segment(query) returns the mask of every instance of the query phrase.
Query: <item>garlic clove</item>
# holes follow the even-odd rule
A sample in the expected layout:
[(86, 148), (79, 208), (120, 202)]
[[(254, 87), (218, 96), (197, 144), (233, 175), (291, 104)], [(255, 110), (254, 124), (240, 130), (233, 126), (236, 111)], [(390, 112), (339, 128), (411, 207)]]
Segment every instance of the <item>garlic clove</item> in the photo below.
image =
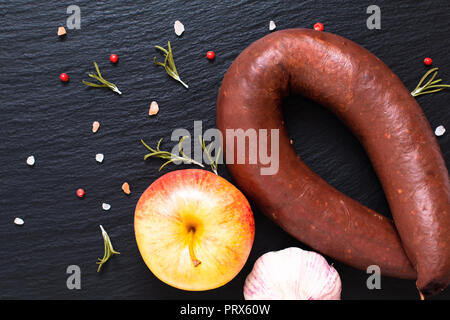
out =
[(244, 287), (244, 298), (247, 300), (340, 300), (341, 288), (341, 281), (339, 275), (335, 269), (327, 263), (324, 257), (317, 253), (293, 247), (274, 252), (270, 252), (263, 255), (256, 261), (253, 269), (247, 277)]

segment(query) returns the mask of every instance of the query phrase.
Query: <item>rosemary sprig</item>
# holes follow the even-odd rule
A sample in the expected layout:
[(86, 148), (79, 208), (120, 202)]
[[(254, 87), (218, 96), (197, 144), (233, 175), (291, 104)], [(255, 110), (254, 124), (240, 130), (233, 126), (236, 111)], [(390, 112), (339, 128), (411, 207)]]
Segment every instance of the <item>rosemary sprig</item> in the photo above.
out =
[(100, 272), (101, 268), (110, 258), (113, 254), (120, 254), (120, 252), (115, 251), (113, 247), (110, 239), (107, 233), (102, 226), (100, 224), (100, 228), (102, 232), (102, 236), (104, 240), (104, 255), (102, 259), (98, 258), (98, 262), (95, 263), (99, 265), (97, 272)]
[(181, 83), (185, 88), (188, 88), (188, 85), (181, 80), (178, 73), (175, 65), (172, 51), (170, 43), (170, 41), (168, 41), (168, 48), (167, 50), (164, 48), (160, 46), (155, 46), (155, 47), (163, 52), (165, 57), (164, 63), (159, 62), (156, 57), (155, 55), (154, 60), (155, 64), (164, 67), (164, 68), (169, 76), (170, 76)]
[(201, 137), (203, 136), (199, 136), (199, 141), (201, 145), (202, 149), (206, 155), (209, 163), (213, 172), (217, 175), (218, 175), (218, 170), (217, 172), (218, 166), (218, 161), (220, 156), (221, 150), (221, 148), (218, 149), (217, 152), (215, 159), (212, 159), (211, 152), (210, 152), (213, 145), (213, 142), (210, 143), (208, 147), (206, 147), (205, 140)]
[[(438, 73), (438, 68), (434, 68), (426, 72), (416, 87), (411, 93), (411, 95), (415, 97), (420, 95), (433, 93), (436, 92), (443, 90), (446, 88), (450, 88), (450, 85), (444, 84), (438, 84), (443, 80), (441, 79), (434, 80)], [(426, 82), (423, 86), (422, 84), (431, 73), (433, 73), (433, 74), (428, 82)]]
[(178, 149), (180, 154), (175, 154), (170, 152), (161, 150), (160, 146), (163, 139), (161, 138), (158, 142), (156, 149), (154, 149), (149, 146), (141, 139), (141, 143), (149, 150), (151, 151), (151, 153), (144, 155), (144, 161), (150, 157), (156, 157), (168, 160), (159, 168), (159, 172), (167, 165), (175, 161), (182, 161), (188, 164), (194, 164), (204, 168), (204, 165), (187, 156), (183, 151), (182, 144), (183, 140), (188, 136), (184, 136), (179, 140)]
[(97, 74), (91, 73), (89, 73), (89, 77), (93, 78), (99, 81), (101, 84), (94, 83), (83, 80), (82, 81), (83, 84), (93, 87), (106, 87), (117, 93), (121, 96), (121, 92), (116, 85), (104, 79), (101, 74), (98, 66), (96, 62), (94, 62), (94, 65), (97, 72)]

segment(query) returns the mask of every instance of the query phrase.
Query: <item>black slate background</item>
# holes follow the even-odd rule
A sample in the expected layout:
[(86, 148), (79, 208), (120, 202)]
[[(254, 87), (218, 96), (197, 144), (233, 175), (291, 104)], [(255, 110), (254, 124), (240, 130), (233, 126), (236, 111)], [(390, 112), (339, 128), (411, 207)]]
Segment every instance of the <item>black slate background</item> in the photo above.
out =
[[(311, 27), (317, 21), (323, 22), (326, 30), (356, 41), (377, 55), (393, 69), (409, 88), (413, 89), (426, 68), (421, 61), (426, 56), (432, 57), (435, 65), (441, 68), (440, 76), (450, 83), (449, 33), (450, 1), (207, 1), (46, 1), (16, 0), (0, 2), (0, 180), (0, 298), (65, 299), (241, 299), (244, 280), (256, 259), (265, 252), (296, 246), (306, 248), (282, 231), (255, 208), (256, 238), (248, 263), (235, 279), (221, 288), (205, 292), (185, 292), (167, 286), (154, 277), (142, 261), (135, 243), (133, 225), (134, 207), (140, 195), (150, 183), (163, 174), (158, 172), (159, 160), (143, 161), (145, 150), (139, 142), (140, 137), (153, 144), (162, 136), (169, 140), (173, 129), (181, 127), (192, 131), (194, 120), (202, 120), (204, 129), (215, 127), (215, 101), (222, 77), (235, 57), (252, 42), (267, 34), (269, 20), (275, 20), (278, 30), (293, 27)], [(297, 97), (286, 101), (285, 114), (295, 148), (307, 164), (332, 185), (371, 208), (389, 216), (389, 210), (380, 185), (365, 153), (354, 137), (333, 115), (318, 105)], [(343, 299), (417, 299), (414, 281), (382, 278), (382, 290), (367, 290), (365, 273), (334, 261), (343, 281)], [(449, 91), (417, 98), (433, 128), (441, 124), (450, 128)], [(187, 91), (153, 64), (154, 45), (164, 45), (171, 40), (178, 70), (190, 87)], [(104, 76), (119, 86), (124, 95), (119, 96), (108, 90), (87, 88), (80, 83), (93, 68), (92, 61), (97, 61)], [(121, 255), (113, 258), (98, 275), (94, 261), (103, 255), (103, 243), (98, 224), (105, 226)], [(67, 5), (78, 4), (81, 9), (81, 30), (69, 30), (64, 42), (56, 36), (57, 26), (65, 25)], [(80, 265), (82, 272), (82, 290), (66, 289), (66, 267), (72, 264)], [(380, 5), (382, 13), (382, 30), (366, 29), (366, 8), (371, 4)], [(438, 139), (448, 166), (450, 159), (450, 140), (448, 133)], [(151, 100), (159, 101), (160, 113), (154, 118), (148, 118), (148, 107)], [(179, 19), (187, 29), (180, 39), (173, 33), (173, 22)], [(120, 191), (124, 180), (130, 183), (133, 193), (128, 197)], [(24, 162), (29, 154), (36, 155), (36, 164), (32, 169)], [(59, 79), (61, 71), (70, 74), (70, 82), (64, 86)], [(86, 196), (82, 201), (74, 195), (78, 187), (86, 188)], [(112, 52), (119, 54), (119, 63), (113, 66), (107, 59)], [(93, 136), (91, 128), (94, 119), (102, 123), (99, 132)], [(204, 56), (208, 49), (216, 52), (215, 62), (209, 62)], [(104, 164), (97, 164), (94, 158), (96, 153), (105, 153)], [(25, 225), (21, 227), (12, 224), (15, 216), (25, 219)], [(111, 203), (112, 208), (108, 213), (101, 209), (101, 202)], [(449, 289), (435, 299), (450, 299)], [(230, 178), (225, 168), (221, 166), (220, 175)], [(167, 141), (165, 146), (170, 149), (174, 143)], [(171, 166), (164, 172), (180, 168)]]

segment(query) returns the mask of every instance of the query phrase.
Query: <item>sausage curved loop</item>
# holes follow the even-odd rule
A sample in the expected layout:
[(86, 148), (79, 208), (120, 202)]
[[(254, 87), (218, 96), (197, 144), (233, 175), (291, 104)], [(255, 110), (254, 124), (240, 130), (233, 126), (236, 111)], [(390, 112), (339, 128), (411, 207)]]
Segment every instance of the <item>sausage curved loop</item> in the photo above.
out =
[[(261, 175), (260, 169), (266, 166), (258, 159), (257, 164), (249, 164), (249, 150), (247, 144), (244, 164), (236, 164), (235, 159), (226, 159), (228, 169), (243, 192), (267, 215), (293, 236), (316, 250), (364, 271), (370, 265), (379, 265), (383, 275), (406, 278), (417, 278), (417, 286), (424, 295), (434, 294), (446, 287), (450, 280), (450, 243), (449, 176), (439, 146), (419, 105), (397, 76), (378, 58), (354, 42), (333, 34), (303, 29), (290, 29), (273, 33), (253, 43), (238, 56), (225, 75), (219, 92), (217, 104), (217, 126), (224, 136), (225, 156), (234, 155), (238, 152), (231, 129), (267, 129), (269, 134), (268, 140), (271, 144), (270, 129), (279, 129), (279, 169), (275, 175)], [(349, 127), (364, 147), (381, 182), (395, 221), (396, 230), (391, 221), (334, 189), (306, 166), (290, 145), (281, 110), (282, 99), (292, 94), (299, 94), (325, 106)]]

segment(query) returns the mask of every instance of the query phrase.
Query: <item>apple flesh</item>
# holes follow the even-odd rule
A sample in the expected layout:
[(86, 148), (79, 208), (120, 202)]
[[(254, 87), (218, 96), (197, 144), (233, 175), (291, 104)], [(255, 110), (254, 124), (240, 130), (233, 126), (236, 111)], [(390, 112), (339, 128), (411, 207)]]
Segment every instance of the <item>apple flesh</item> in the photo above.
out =
[(140, 198), (136, 206), (134, 223), (136, 240), (143, 260), (157, 278), (174, 287), (185, 290), (196, 291), (212, 289), (222, 286), (234, 278), (243, 267), (250, 253), (254, 238), (254, 220), (250, 205), (244, 195), (234, 186), (223, 178), (208, 171), (195, 169), (187, 169), (170, 172), (159, 178), (147, 188)]

